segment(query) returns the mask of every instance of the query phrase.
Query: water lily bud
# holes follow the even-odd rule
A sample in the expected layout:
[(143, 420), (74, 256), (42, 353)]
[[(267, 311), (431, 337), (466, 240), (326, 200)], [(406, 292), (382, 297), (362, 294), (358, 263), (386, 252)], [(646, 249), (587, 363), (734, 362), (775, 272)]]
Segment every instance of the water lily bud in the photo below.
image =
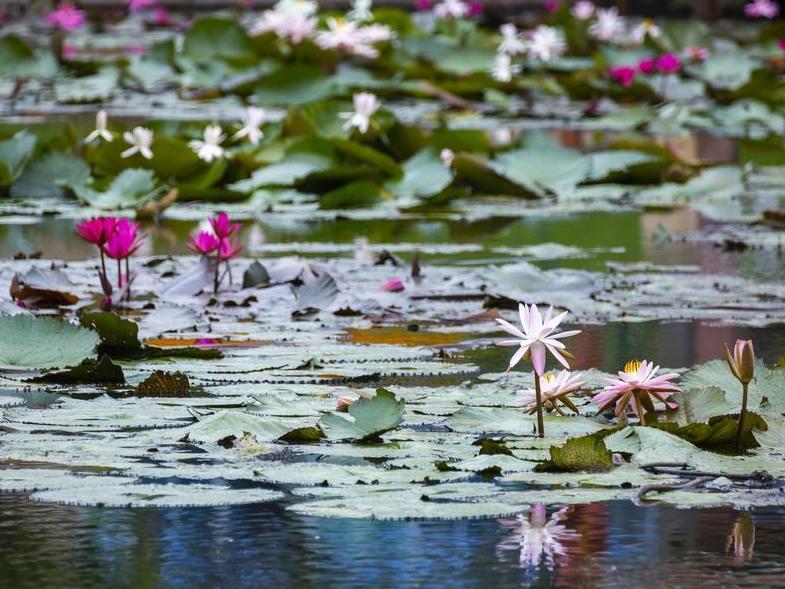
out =
[(735, 344), (732, 355), (726, 344), (725, 349), (726, 361), (727, 361), (731, 371), (734, 375), (741, 383), (746, 385), (753, 379), (754, 371), (755, 357), (753, 343), (751, 340), (746, 340), (738, 339)]

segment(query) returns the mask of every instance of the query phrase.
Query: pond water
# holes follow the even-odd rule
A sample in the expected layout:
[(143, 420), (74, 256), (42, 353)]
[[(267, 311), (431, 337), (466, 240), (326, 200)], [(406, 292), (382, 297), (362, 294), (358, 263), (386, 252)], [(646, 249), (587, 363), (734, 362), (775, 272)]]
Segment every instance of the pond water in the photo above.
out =
[[(523, 535), (513, 519), (394, 521), (313, 518), (287, 511), (282, 504), (200, 508), (129, 509), (72, 507), (30, 502), (23, 494), (2, 494), (0, 500), (0, 587), (20, 589), (39, 587), (417, 587), (765, 587), (785, 586), (785, 546), (780, 540), (785, 508), (683, 510), (662, 506), (639, 507), (629, 502), (596, 503), (565, 508), (559, 533), (546, 539), (548, 550), (543, 556), (528, 557)], [(580, 268), (600, 269), (608, 262), (644, 262), (698, 265), (704, 271), (764, 277), (783, 270), (779, 260), (757, 251), (731, 252), (706, 244), (656, 243), (653, 234), (661, 224), (673, 230), (701, 226), (705, 221), (690, 211), (570, 215), (533, 221), (505, 219), (477, 223), (427, 219), (368, 223), (350, 220), (305, 222), (283, 226), (270, 220), (246, 224), (242, 236), (248, 246), (293, 243), (354, 244), (359, 237), (373, 243), (443, 243), (480, 245), (479, 251), (442, 256), (469, 266), (515, 260), (514, 256), (490, 253), (491, 248), (516, 247), (549, 242), (595, 249), (588, 257), (560, 262)], [(766, 363), (777, 363), (785, 353), (785, 332), (777, 328), (746, 328), (687, 323), (645, 322), (582, 326), (592, 343), (574, 351), (578, 368), (596, 367), (612, 372), (634, 352), (668, 366), (688, 366), (718, 357), (721, 342), (752, 336)], [(52, 219), (38, 223), (0, 226), (0, 257), (39, 250), (43, 256), (75, 261), (91, 255), (91, 250), (72, 238), (72, 221)], [(171, 221), (146, 226), (151, 235), (146, 255), (184, 253), (181, 244), (195, 223)], [(506, 349), (470, 346), (459, 353), (485, 371), (493, 371), (506, 362)], [(260, 253), (262, 260), (278, 254)], [(549, 508), (551, 518), (559, 509)]]
[(66, 507), (33, 503), (17, 495), (0, 495), (0, 586), (10, 588), (175, 587), (329, 587), (506, 587), (785, 587), (785, 548), (780, 540), (785, 510), (767, 508), (744, 512), (729, 510), (680, 510), (662, 507), (636, 507), (626, 501), (574, 506), (564, 516), (562, 534), (552, 543), (553, 558), (534, 563), (521, 554), (521, 536), (507, 519), (452, 521), (380, 521), (313, 518), (294, 515), (277, 507), (263, 506), (133, 510)]

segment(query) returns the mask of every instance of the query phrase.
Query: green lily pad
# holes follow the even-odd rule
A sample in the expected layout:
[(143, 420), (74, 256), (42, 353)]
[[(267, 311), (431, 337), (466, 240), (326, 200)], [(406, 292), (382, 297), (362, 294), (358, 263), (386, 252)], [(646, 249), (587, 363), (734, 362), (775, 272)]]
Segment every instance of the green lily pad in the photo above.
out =
[(328, 414), (322, 417), (319, 424), (329, 439), (334, 440), (352, 440), (361, 442), (379, 438), (382, 434), (398, 427), (403, 421), (404, 400), (396, 398), (395, 394), (384, 389), (379, 389), (374, 397), (368, 398), (362, 398), (349, 405), (348, 414), (336, 413)]
[(74, 366), (93, 354), (100, 339), (95, 332), (59, 319), (21, 314), (13, 316), (0, 317), (0, 365), (8, 367), (31, 368), (52, 368)]

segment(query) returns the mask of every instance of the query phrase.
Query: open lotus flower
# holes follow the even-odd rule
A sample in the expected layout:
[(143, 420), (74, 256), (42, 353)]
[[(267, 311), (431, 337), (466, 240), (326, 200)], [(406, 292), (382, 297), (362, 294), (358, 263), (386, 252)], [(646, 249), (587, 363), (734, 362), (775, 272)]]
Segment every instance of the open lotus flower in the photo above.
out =
[(546, 353), (550, 352), (558, 362), (566, 368), (570, 368), (565, 355), (565, 345), (558, 340), (580, 334), (578, 330), (561, 332), (555, 331), (567, 316), (569, 312), (565, 312), (553, 317), (553, 307), (549, 307), (543, 317), (534, 303), (531, 307), (521, 303), (518, 307), (522, 330), (502, 319), (496, 319), (502, 330), (519, 339), (511, 340), (504, 340), (497, 343), (501, 346), (519, 346), (519, 350), (510, 358), (508, 372), (523, 359), (531, 358), (532, 364), (536, 373), (541, 376), (544, 372), (546, 361)]
[(607, 379), (609, 385), (593, 397), (592, 402), (599, 407), (598, 411), (602, 412), (615, 403), (615, 414), (618, 418), (631, 406), (632, 410), (638, 417), (641, 424), (645, 425), (645, 412), (654, 412), (655, 408), (652, 399), (659, 400), (672, 410), (679, 405), (668, 400), (675, 392), (681, 392), (680, 388), (671, 381), (679, 377), (678, 373), (657, 374), (660, 368), (651, 362), (634, 360), (626, 363), (624, 371), (618, 372), (618, 378)]
[(526, 51), (527, 46), (525, 42), (521, 37), (516, 26), (511, 23), (501, 24), (500, 31), (502, 38), (497, 50), (498, 52), (512, 56), (522, 54)]
[(503, 541), (497, 544), (497, 552), (501, 556), (504, 552), (513, 551), (519, 551), (519, 560), (521, 568), (537, 568), (543, 565), (550, 569), (554, 567), (557, 559), (567, 557), (567, 550), (564, 543), (578, 541), (581, 537), (577, 532), (566, 527), (562, 522), (571, 511), (570, 507), (563, 508), (548, 518), (545, 506), (540, 504), (531, 505), (530, 514), (526, 515), (522, 514), (513, 519), (502, 519), (498, 522), (505, 528), (511, 530), (509, 537)]
[(208, 255), (218, 250), (220, 242), (218, 238), (212, 233), (208, 231), (200, 231), (199, 233), (190, 235), (187, 247), (192, 250), (203, 255)]
[(216, 216), (208, 219), (208, 221), (216, 237), (222, 240), (236, 234), (241, 228), (241, 223), (233, 223), (227, 213), (223, 212), (219, 212)]
[(82, 222), (76, 225), (76, 233), (85, 241), (99, 247), (103, 246), (114, 232), (118, 220), (114, 217), (97, 217)]
[[(549, 412), (555, 411), (561, 415), (566, 415), (561, 407), (561, 403), (577, 414), (578, 409), (569, 398), (568, 394), (584, 387), (586, 383), (581, 380), (581, 375), (572, 373), (566, 370), (556, 373), (552, 372), (544, 375), (542, 387), (542, 398), (541, 403), (545, 410)], [(521, 395), (516, 401), (516, 405), (523, 407), (530, 415), (536, 413), (538, 408), (535, 389), (528, 388), (521, 391)]]
[(83, 12), (72, 3), (68, 1), (63, 1), (58, 5), (57, 9), (50, 12), (46, 15), (45, 19), (48, 24), (66, 31), (72, 31), (81, 28), (85, 23), (85, 17)]
[(540, 25), (530, 32), (529, 37), (529, 43), (527, 48), (529, 58), (546, 62), (551, 61), (560, 57), (564, 54), (567, 46), (564, 38), (561, 32), (557, 28)]
[(377, 58), (379, 53), (366, 36), (365, 32), (358, 22), (335, 18), (328, 18), (326, 22), (328, 29), (316, 34), (315, 39), (317, 45), (323, 49), (334, 49), (343, 51), (350, 54), (371, 58)]

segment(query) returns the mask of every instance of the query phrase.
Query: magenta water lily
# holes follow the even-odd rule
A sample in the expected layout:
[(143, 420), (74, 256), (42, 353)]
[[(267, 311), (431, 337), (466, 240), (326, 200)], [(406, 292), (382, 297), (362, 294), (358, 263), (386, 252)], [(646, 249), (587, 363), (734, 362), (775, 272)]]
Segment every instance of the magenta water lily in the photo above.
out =
[[(201, 230), (194, 233), (189, 237), (188, 247), (208, 260), (213, 274), (213, 292), (217, 293), (224, 278), (228, 276), (230, 283), (232, 279), (230, 261), (241, 253), (242, 247), (234, 236), (239, 232), (242, 227), (240, 223), (233, 222), (225, 212), (221, 212), (207, 220), (210, 230)], [(221, 271), (221, 262), (225, 263), (223, 273)]]
[[(111, 308), (113, 291), (107, 270), (106, 261), (107, 257), (115, 260), (117, 265), (117, 275), (116, 286), (120, 294), (115, 299), (130, 298), (130, 288), (131, 276), (129, 259), (143, 244), (146, 235), (140, 233), (140, 226), (127, 218), (107, 217), (96, 217), (82, 222), (76, 225), (76, 232), (83, 240), (96, 246), (99, 250), (101, 265), (99, 272), (99, 278), (105, 297), (102, 306)], [(123, 273), (123, 262), (125, 267), (125, 273)]]

